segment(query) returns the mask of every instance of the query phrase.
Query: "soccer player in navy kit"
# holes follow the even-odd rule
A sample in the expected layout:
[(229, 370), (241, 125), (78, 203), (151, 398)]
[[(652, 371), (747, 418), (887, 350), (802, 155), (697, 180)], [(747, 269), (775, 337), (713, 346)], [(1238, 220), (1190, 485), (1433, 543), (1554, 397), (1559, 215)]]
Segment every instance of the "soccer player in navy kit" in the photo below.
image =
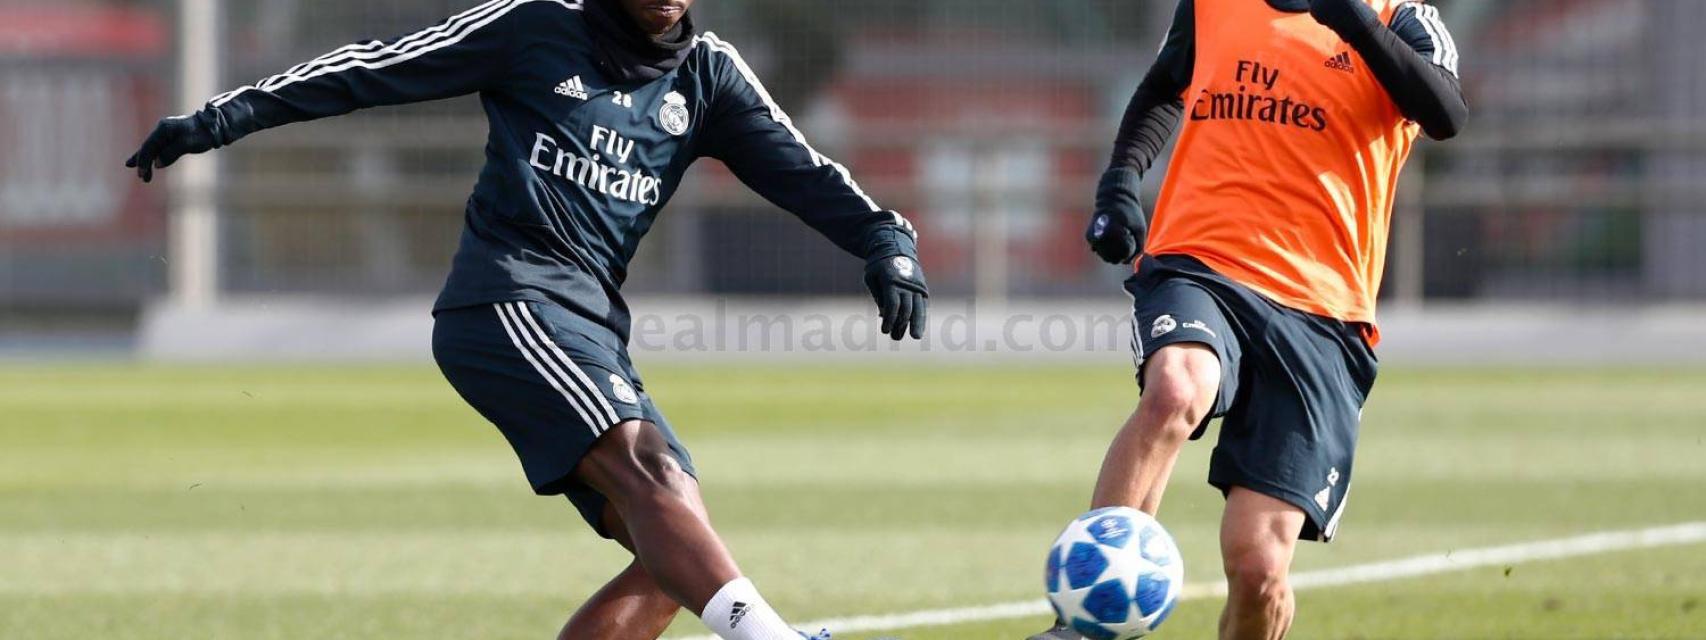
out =
[(688, 13), (692, 0), (492, 0), (423, 31), (399, 38), (349, 45), (263, 81), (216, 97), (195, 114), (163, 120), (128, 163), (145, 182), (184, 155), (217, 149), (263, 129), (381, 106), (479, 93), (490, 123), (486, 164), (466, 208), (466, 225), (447, 281), (435, 305), (434, 356), (448, 380), (473, 407), (497, 426), (515, 450), (536, 493), (567, 496), (596, 530), (634, 552), (635, 561), (581, 607), (560, 632), (568, 640), (656, 638), (684, 606), (722, 638), (737, 640), (798, 639), (741, 573), (708, 521), (690, 457), (647, 393), (626, 352), (631, 317), (620, 293), (628, 262), (688, 166), (701, 156), (720, 159), (746, 184), (867, 263), (865, 280), (879, 306), (883, 331), (896, 340), (922, 337), (928, 293), (910, 223), (871, 201), (842, 166), (815, 151), (772, 99), (734, 48), (710, 33), (697, 34)]

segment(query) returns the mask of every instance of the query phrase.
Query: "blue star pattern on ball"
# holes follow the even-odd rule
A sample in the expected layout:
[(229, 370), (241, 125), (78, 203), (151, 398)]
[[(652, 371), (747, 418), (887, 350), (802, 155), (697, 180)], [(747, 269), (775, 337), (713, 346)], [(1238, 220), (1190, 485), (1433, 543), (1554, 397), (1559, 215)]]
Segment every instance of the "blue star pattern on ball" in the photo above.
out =
[(1131, 616), (1133, 599), (1126, 586), (1116, 579), (1099, 583), (1090, 589), (1083, 602), (1083, 607), (1096, 621), (1110, 623), (1123, 623)]
[(1082, 635), (1093, 640), (1131, 640), (1148, 634), (1167, 618), (1176, 605), (1183, 582), (1183, 565), (1172, 537), (1151, 516), (1130, 508), (1107, 508), (1084, 514), (1068, 525), (1050, 549), (1045, 578), (1050, 604), (1061, 619)]
[(1172, 582), (1166, 575), (1158, 572), (1151, 572), (1139, 576), (1134, 594), (1134, 598), (1139, 610), (1151, 614), (1159, 613), (1163, 618), (1177, 601), (1169, 597), (1172, 592), (1171, 586)]
[(1045, 571), (1045, 581), (1048, 591), (1052, 593), (1059, 589), (1060, 576), (1062, 565), (1061, 558), (1064, 552), (1059, 546), (1051, 549)]
[(1086, 542), (1076, 542), (1071, 547), (1064, 566), (1068, 584), (1074, 589), (1086, 588), (1096, 583), (1109, 566), (1108, 559), (1098, 545)]
[(1072, 627), (1081, 635), (1090, 640), (1117, 640), (1119, 636), (1114, 632), (1101, 625), (1093, 621), (1075, 618), (1072, 622)]

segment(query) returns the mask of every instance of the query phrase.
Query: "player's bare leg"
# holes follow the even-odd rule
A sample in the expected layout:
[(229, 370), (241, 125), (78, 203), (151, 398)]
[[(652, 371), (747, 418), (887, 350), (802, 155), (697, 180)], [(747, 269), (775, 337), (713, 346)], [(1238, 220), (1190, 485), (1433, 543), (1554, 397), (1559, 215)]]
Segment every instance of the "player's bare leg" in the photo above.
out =
[(574, 471), (578, 479), (607, 498), (623, 523), (639, 562), (664, 593), (698, 615), (719, 588), (741, 576), (739, 568), (706, 517), (696, 480), (682, 468), (653, 424), (636, 420), (617, 425), (603, 435)]
[[(662, 434), (650, 422), (631, 420), (611, 428), (601, 436), (575, 470), (575, 478), (604, 496), (623, 523), (639, 565), (659, 590), (696, 615), (720, 637), (730, 640), (778, 640), (798, 638), (799, 634), (787, 626), (739, 570), (735, 562), (709, 522), (696, 480), (681, 467)], [(643, 585), (628, 583), (616, 587), (645, 589)]]
[[(1137, 408), (1115, 437), (1106, 454), (1093, 497), (1092, 509), (1120, 506), (1137, 508), (1152, 515), (1157, 513), (1180, 450), (1211, 410), (1218, 394), (1221, 375), (1221, 362), (1212, 347), (1198, 343), (1180, 343), (1158, 349), (1144, 365), (1144, 390)], [(1082, 640), (1082, 636), (1058, 621), (1055, 628), (1034, 636), (1029, 640)]]
[(1229, 588), (1228, 600), (1220, 621), (1220, 639), (1225, 640), (1279, 640), (1285, 637), (1293, 621), (1295, 603), (1288, 576), (1298, 537), (1307, 516), (1298, 508), (1284, 501), (1241, 487), (1234, 487), (1228, 495), (1221, 530), (1221, 544), (1224, 566)]
[(1218, 393), (1221, 376), (1221, 362), (1212, 348), (1199, 343), (1182, 343), (1161, 348), (1145, 363), (1143, 393), (1137, 408), (1111, 443), (1100, 472), (1093, 499), (1093, 508), (1116, 506), (1134, 507), (1153, 515), (1158, 511), (1165, 488), (1181, 448), (1212, 408)]
[(626, 640), (640, 638), (657, 638), (666, 630), (681, 608), (679, 604), (663, 592), (636, 559), (625, 569), (601, 589), (575, 613), (560, 633), (559, 640)]
[[(559, 640), (627, 640), (633, 638), (657, 638), (666, 630), (681, 609), (680, 604), (664, 593), (637, 559), (586, 601), (567, 623), (559, 635)], [(612, 505), (607, 505), (602, 524), (622, 546), (632, 551), (633, 545), (626, 526)]]

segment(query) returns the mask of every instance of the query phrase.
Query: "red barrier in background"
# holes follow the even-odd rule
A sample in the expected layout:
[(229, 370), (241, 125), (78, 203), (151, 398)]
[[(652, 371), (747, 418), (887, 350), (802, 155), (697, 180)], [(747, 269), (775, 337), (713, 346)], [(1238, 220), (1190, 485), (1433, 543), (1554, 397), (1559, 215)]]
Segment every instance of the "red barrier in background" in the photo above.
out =
[(171, 55), (171, 26), (159, 10), (43, 2), (0, 8), (0, 135), (0, 268), (11, 273), (0, 281), (0, 296), (21, 305), (83, 300), (111, 301), (143, 294), (159, 265), (138, 264), (159, 259), (165, 243), (165, 190), (159, 183), (145, 189), (122, 164), (154, 120), (167, 110)]

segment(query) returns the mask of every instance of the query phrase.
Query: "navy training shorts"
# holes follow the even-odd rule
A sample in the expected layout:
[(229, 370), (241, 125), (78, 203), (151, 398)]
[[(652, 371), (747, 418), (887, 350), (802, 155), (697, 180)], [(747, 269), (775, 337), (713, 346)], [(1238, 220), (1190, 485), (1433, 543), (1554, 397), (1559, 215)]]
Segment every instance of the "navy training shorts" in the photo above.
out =
[(1141, 385), (1143, 363), (1166, 345), (1196, 343), (1211, 347), (1222, 362), (1222, 379), (1214, 408), (1191, 438), (1202, 438), (1212, 418), (1222, 418), (1220, 438), (1211, 456), (1209, 483), (1225, 492), (1238, 485), (1298, 506), (1308, 517), (1299, 538), (1327, 542), (1335, 535), (1350, 485), (1362, 409), (1377, 375), (1378, 362), (1363, 335), (1362, 326), (1285, 307), (1219, 274), (1192, 257), (1171, 255), (1145, 256), (1125, 287), (1134, 300), (1134, 351)]
[(654, 423), (685, 471), (695, 473), (690, 456), (647, 393), (621, 340), (555, 305), (518, 301), (438, 311), (435, 318), (432, 346), (435, 360), (449, 382), (467, 403), (498, 428), (514, 450), (535, 493), (542, 495), (565, 495), (600, 536), (611, 537), (601, 524), (606, 498), (573, 477), (574, 470), (601, 435), (614, 426), (633, 419)]

